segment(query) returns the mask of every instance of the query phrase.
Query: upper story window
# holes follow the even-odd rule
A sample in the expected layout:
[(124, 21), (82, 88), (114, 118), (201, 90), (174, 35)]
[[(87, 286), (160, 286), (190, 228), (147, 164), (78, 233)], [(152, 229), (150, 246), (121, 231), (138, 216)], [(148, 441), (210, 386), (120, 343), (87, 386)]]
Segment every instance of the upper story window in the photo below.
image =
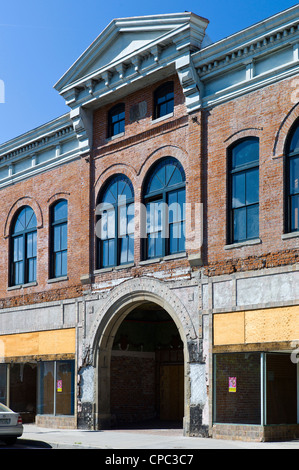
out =
[(11, 280), (10, 284), (13, 286), (20, 285), (36, 281), (36, 269), (37, 247), (37, 222), (35, 214), (32, 208), (28, 206), (26, 206), (20, 210), (13, 223), (11, 234)]
[(98, 251), (97, 268), (103, 268), (126, 264), (134, 261), (134, 191), (130, 180), (124, 175), (117, 175), (111, 179), (105, 187), (99, 202), (97, 209), (97, 214), (101, 216), (97, 225)]
[(259, 142), (257, 138), (246, 138), (229, 149), (230, 179), (230, 242), (235, 243), (257, 238), (259, 235)]
[(173, 82), (167, 82), (159, 87), (154, 94), (154, 119), (158, 119), (171, 113), (173, 113), (174, 107), (174, 87)]
[(122, 103), (111, 108), (108, 114), (108, 136), (109, 138), (115, 136), (124, 132), (125, 128), (125, 105)]
[(286, 183), (287, 193), (287, 231), (290, 232), (299, 231), (299, 121), (297, 123), (291, 132), (289, 140), (287, 147), (286, 166), (287, 184)]
[(144, 251), (144, 258), (149, 259), (181, 252), (185, 251), (185, 173), (180, 163), (175, 158), (169, 157), (157, 163), (152, 170), (147, 180), (144, 192), (144, 200), (146, 208), (146, 232), (147, 236)]
[(51, 274), (50, 272), (51, 277), (55, 278), (67, 275), (67, 226), (68, 208), (68, 204), (66, 200), (58, 200), (51, 208)]

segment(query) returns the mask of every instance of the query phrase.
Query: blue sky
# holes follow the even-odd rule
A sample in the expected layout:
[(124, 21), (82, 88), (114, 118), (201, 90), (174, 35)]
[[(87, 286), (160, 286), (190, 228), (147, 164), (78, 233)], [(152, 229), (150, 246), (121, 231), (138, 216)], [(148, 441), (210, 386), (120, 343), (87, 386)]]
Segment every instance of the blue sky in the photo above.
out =
[(206, 18), (210, 21), (207, 31), (213, 42), (223, 38), (281, 11), (297, 4), (294, 0), (246, 0), (154, 0), (150, 2), (133, 0), (114, 0), (110, 3), (102, 0), (50, 0), (15, 0), (11, 2), (0, 0), (0, 79), (5, 85), (5, 102), (0, 104), (0, 143), (5, 142), (61, 115), (68, 111), (63, 99), (52, 87), (65, 72), (100, 33), (114, 18), (190, 11)]

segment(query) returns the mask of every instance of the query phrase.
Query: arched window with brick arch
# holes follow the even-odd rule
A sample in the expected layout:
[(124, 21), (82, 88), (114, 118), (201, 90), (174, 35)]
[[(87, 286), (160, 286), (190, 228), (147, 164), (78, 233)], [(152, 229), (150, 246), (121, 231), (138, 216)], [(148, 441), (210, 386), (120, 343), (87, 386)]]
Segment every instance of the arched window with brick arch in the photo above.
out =
[(18, 211), (12, 222), (11, 235), (10, 271), (10, 286), (16, 286), (37, 281), (36, 280), (36, 272), (37, 268), (36, 264), (37, 256), (37, 220), (34, 212), (32, 208), (28, 206), (24, 206)]
[(286, 232), (294, 232), (299, 231), (299, 118), (292, 127), (287, 140), (285, 161), (286, 165), (285, 171), (286, 181), (285, 187), (286, 189)]
[(50, 240), (50, 278), (57, 278), (67, 276), (67, 242), (68, 238), (67, 234), (68, 214), (68, 202), (64, 199), (60, 199), (53, 204), (50, 209), (50, 219), (51, 223)]
[(97, 269), (104, 268), (113, 266), (124, 265), (134, 261), (134, 192), (132, 184), (128, 177), (122, 174), (118, 174), (109, 179), (105, 185), (99, 196), (97, 208), (97, 215), (99, 216), (96, 233), (97, 237)]
[(228, 243), (237, 243), (259, 238), (259, 139), (255, 137), (249, 137), (238, 141), (231, 146), (228, 150), (229, 182), (229, 218)]
[(145, 184), (143, 196), (146, 209), (146, 237), (144, 247), (143, 259), (149, 259), (179, 253), (185, 251), (185, 173), (183, 168), (179, 161), (172, 157), (167, 157), (157, 162), (150, 171)]

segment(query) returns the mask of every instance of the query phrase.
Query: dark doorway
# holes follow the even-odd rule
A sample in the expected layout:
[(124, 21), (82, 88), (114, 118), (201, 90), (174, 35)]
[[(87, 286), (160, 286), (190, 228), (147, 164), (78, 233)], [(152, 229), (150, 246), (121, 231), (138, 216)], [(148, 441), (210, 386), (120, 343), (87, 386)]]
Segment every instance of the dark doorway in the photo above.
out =
[(182, 427), (184, 412), (184, 362), (183, 345), (176, 325), (168, 313), (158, 305), (148, 302), (132, 311), (122, 322), (116, 334), (113, 345), (111, 358), (110, 395), (111, 414), (117, 427), (144, 423), (157, 422), (176, 427)]
[(10, 369), (10, 398), (9, 403), (12, 410), (21, 414), (24, 423), (30, 423), (35, 421), (36, 409), (36, 396), (37, 374), (37, 363), (12, 363)]

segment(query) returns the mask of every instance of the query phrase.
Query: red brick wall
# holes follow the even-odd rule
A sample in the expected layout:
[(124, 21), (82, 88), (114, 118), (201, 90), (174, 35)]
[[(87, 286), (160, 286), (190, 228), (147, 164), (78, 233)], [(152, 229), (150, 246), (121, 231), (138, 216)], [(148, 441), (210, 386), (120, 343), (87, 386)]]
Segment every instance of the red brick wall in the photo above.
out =
[[(93, 153), (94, 165), (94, 202), (101, 189), (109, 177), (118, 173), (126, 174), (133, 184), (136, 203), (142, 202), (142, 187), (148, 171), (154, 163), (162, 157), (173, 156), (180, 161), (185, 171), (187, 180), (186, 197), (186, 202), (199, 202), (200, 196), (200, 147), (201, 139), (200, 114), (198, 118), (198, 122), (194, 122), (187, 114), (182, 91), (178, 77), (174, 75), (145, 89), (128, 96), (124, 100), (126, 111), (125, 135), (112, 140), (107, 139), (107, 118), (108, 112), (112, 105), (106, 106), (94, 112), (94, 149)], [(190, 265), (186, 259), (143, 267), (137, 265), (141, 259), (141, 244), (138, 238), (139, 220), (136, 218), (135, 259), (136, 267), (128, 271), (124, 270), (114, 273), (102, 273), (95, 279), (103, 281), (116, 277), (130, 275), (138, 276), (145, 272), (159, 270), (168, 270), (170, 277), (174, 275), (177, 267), (186, 267)], [(156, 87), (169, 80), (174, 80), (174, 115), (158, 122), (152, 122), (153, 112), (153, 94)], [(147, 114), (143, 119), (130, 123), (130, 107), (143, 101), (147, 101)]]
[[(292, 124), (298, 113), (290, 113), (294, 106), (292, 95), (294, 90), (291, 79), (274, 84), (215, 107), (208, 111), (204, 111), (204, 122), (203, 131), (205, 135), (202, 148), (203, 174), (203, 198), (206, 204), (205, 251), (204, 262), (207, 267), (206, 272), (211, 275), (232, 272), (238, 270), (256, 269), (294, 263), (298, 260), (298, 239), (281, 240), (281, 236), (284, 232), (284, 202), (283, 193), (284, 183), (283, 176), (284, 172), (283, 157), (276, 154), (273, 159), (276, 140), (278, 140), (278, 148), (282, 148), (288, 130), (287, 126), (283, 126), (283, 132), (280, 131), (284, 121), (288, 116), (288, 127)], [(259, 212), (261, 244), (226, 251), (224, 247), (227, 243), (227, 206), (228, 202), (227, 181), (227, 147), (244, 136), (257, 136), (260, 140), (260, 199)]]
[(119, 356), (115, 357), (111, 357), (111, 394), (110, 396), (111, 414), (115, 415), (117, 423), (125, 423), (136, 422), (155, 418), (155, 359), (140, 357)]
[[(83, 157), (82, 159), (43, 173), (8, 187), (1, 191), (1, 202), (0, 215), (2, 222), (2, 235), (0, 239), (0, 270), (1, 274), (0, 293), (0, 306), (7, 307), (42, 301), (48, 301), (66, 298), (75, 297), (81, 294), (81, 288), (80, 275), (89, 272), (89, 265), (90, 261), (88, 240), (90, 212), (89, 207), (89, 166)], [(7, 290), (9, 281), (9, 231), (11, 222), (16, 211), (23, 205), (30, 205), (35, 211), (38, 220), (37, 239), (37, 285), (19, 289)], [(68, 281), (48, 283), (49, 275), (49, 255), (50, 207), (52, 203), (61, 197), (68, 199)]]

